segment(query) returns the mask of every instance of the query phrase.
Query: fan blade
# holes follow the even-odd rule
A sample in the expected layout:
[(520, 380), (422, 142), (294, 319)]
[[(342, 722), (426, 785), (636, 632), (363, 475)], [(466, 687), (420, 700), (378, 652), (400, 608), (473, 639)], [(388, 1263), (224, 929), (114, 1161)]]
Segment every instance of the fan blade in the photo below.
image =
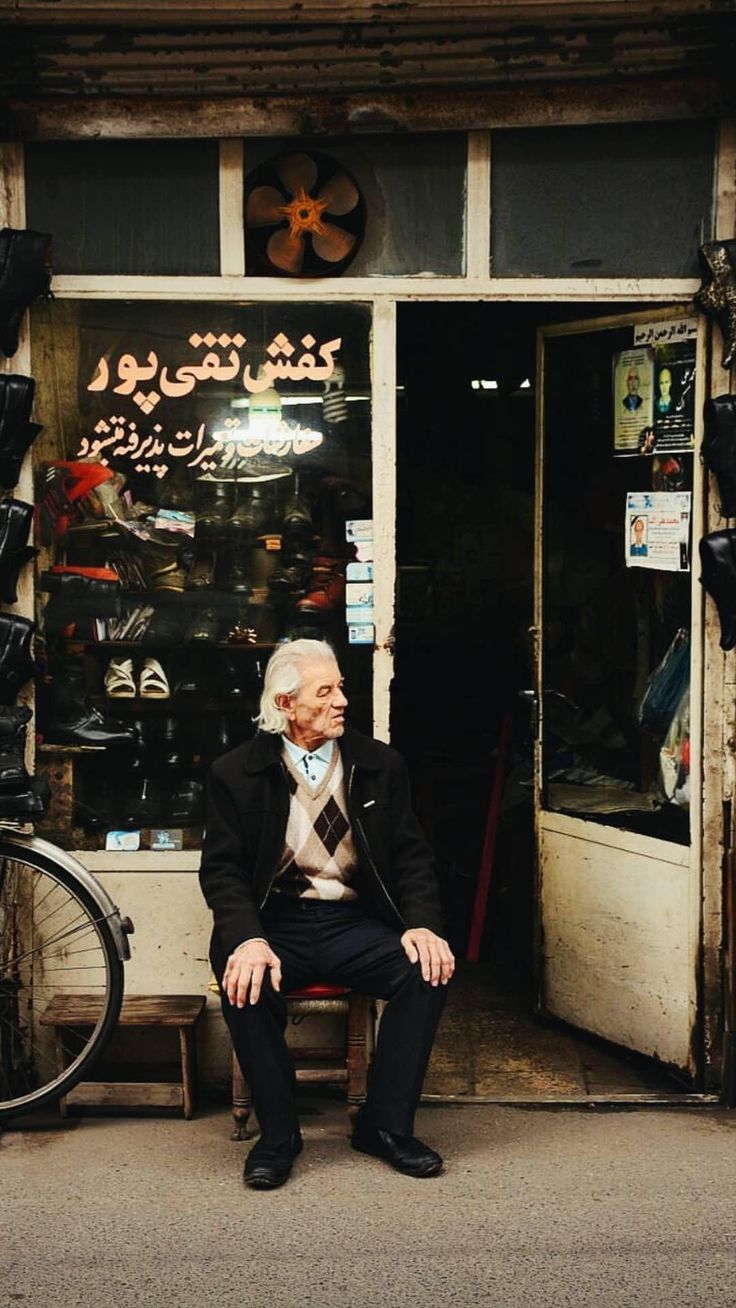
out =
[(311, 157), (303, 153), (291, 154), (279, 164), (277, 169), (279, 177), (285, 188), (294, 196), (300, 188), (309, 194), (316, 182), (318, 174), (317, 165)]
[(329, 262), (338, 262), (347, 257), (355, 244), (356, 236), (330, 223), (322, 221), (323, 230), (321, 234), (313, 234), (313, 245), (315, 253), (322, 259)]
[(283, 220), (284, 215), (278, 211), (285, 203), (283, 195), (274, 187), (268, 186), (259, 186), (252, 191), (248, 198), (246, 208), (246, 222), (248, 226), (254, 228), (271, 225)]
[(296, 274), (300, 272), (303, 264), (304, 254), (304, 245), (303, 238), (299, 235), (292, 235), (290, 229), (286, 228), (274, 232), (267, 244), (267, 256), (275, 266), (290, 273)]
[(353, 180), (344, 172), (338, 172), (319, 190), (318, 199), (324, 203), (327, 212), (338, 216), (347, 214), (354, 209), (359, 200), (359, 192)]

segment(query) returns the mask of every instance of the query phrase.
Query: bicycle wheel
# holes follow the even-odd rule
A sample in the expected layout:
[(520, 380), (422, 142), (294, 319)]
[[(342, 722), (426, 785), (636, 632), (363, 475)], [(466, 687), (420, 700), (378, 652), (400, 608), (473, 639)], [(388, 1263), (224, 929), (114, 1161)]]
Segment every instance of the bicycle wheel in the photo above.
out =
[[(119, 1016), (123, 991), (123, 966), (105, 910), (69, 867), (18, 841), (0, 839), (0, 1121), (53, 1101), (77, 1083), (104, 1046)], [(54, 1015), (63, 1017), (63, 1030), (53, 1022)], [(65, 1024), (69, 1016), (76, 1024)]]

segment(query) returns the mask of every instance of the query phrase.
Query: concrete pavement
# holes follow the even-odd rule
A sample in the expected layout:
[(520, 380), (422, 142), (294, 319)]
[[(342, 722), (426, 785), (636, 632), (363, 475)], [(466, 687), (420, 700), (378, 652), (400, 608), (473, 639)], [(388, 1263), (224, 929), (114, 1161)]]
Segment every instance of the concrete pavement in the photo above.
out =
[(230, 1142), (227, 1110), (207, 1109), (194, 1120), (93, 1117), (6, 1131), (0, 1137), (2, 1211), (0, 1243), (0, 1308), (70, 1308), (174, 1306), (178, 1308), (412, 1308), (423, 1305), (602, 1308), (732, 1308), (736, 1301), (736, 1114), (714, 1110), (538, 1111), (495, 1107), (423, 1108), (417, 1132), (446, 1155), (447, 1173), (437, 1180), (413, 1181), (347, 1148), (343, 1107), (334, 1100), (304, 1098), (305, 1149), (286, 1188), (269, 1193), (247, 1191), (241, 1181), (242, 1160), (249, 1146)]

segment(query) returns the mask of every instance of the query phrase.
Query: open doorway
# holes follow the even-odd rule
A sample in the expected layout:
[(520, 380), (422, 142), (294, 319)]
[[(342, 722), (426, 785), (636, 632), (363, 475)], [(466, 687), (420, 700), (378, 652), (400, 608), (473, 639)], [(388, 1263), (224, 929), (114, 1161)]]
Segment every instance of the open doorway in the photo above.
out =
[[(402, 305), (398, 321), (397, 605), (395, 678), (392, 692), (391, 739), (409, 761), (417, 811), (436, 853), (450, 940), (460, 965), (425, 1087), (428, 1094), (515, 1100), (674, 1094), (691, 1088), (686, 1079), (668, 1071), (662, 1064), (535, 1013), (539, 981), (535, 951), (535, 855), (533, 801), (533, 733), (528, 703), (519, 694), (534, 685), (530, 631), (534, 615), (536, 331), (544, 323), (601, 315), (606, 306), (456, 304)], [(505, 741), (499, 820), (490, 822), (495, 840), (486, 912), (475, 923), (478, 961), (467, 962), (479, 873), (488, 836), (494, 772), (501, 743)], [(596, 756), (602, 772), (614, 768), (603, 746)]]

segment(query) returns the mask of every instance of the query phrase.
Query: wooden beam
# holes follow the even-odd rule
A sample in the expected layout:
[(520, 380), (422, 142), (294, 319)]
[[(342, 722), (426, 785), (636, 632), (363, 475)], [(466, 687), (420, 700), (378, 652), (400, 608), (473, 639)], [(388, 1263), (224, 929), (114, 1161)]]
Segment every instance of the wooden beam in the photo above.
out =
[(9, 140), (184, 138), (315, 135), (326, 137), (374, 132), (429, 132), (602, 123), (662, 121), (722, 116), (724, 96), (716, 76), (631, 82), (622, 81), (513, 86), (468, 90), (432, 91), (324, 96), (287, 95), (209, 99), (155, 99), (148, 97), (85, 98), (81, 96), (9, 99), (0, 120), (0, 135)]
[[(0, 23), (74, 25), (102, 22), (125, 26), (163, 22), (172, 25), (239, 23), (301, 24), (310, 23), (373, 23), (396, 19), (418, 21), (448, 18), (458, 22), (515, 23), (522, 21), (564, 22), (574, 19), (609, 23), (622, 20), (661, 18), (663, 5), (655, 0), (508, 0), (404, 0), (398, 5), (395, 0), (269, 0), (215, 0), (209, 5), (182, 0), (128, 0), (122, 7), (117, 0), (0, 0)], [(717, 0), (666, 0), (668, 17), (699, 16), (724, 12)]]

